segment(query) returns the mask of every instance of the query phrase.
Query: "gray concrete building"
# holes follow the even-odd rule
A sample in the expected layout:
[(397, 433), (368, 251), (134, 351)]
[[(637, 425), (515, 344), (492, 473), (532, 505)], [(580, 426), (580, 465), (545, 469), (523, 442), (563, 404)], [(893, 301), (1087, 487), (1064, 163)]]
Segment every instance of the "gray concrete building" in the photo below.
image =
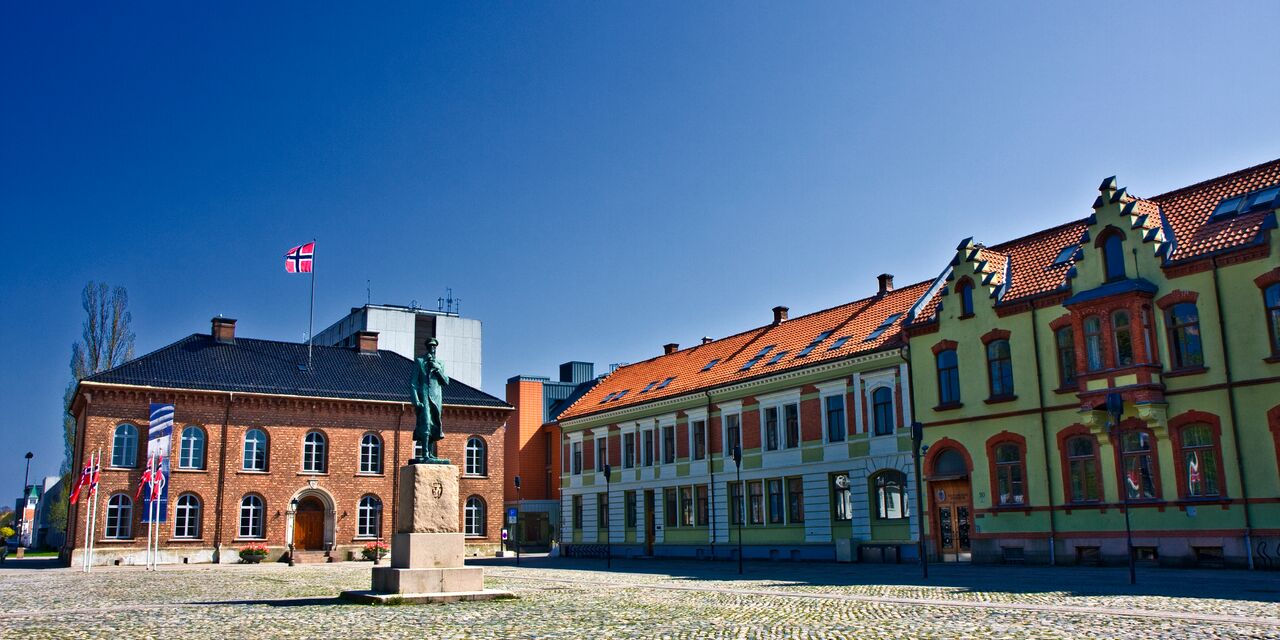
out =
[(352, 308), (349, 314), (315, 335), (315, 344), (331, 346), (355, 346), (359, 331), (373, 331), (378, 333), (378, 348), (395, 352), (408, 358), (414, 358), (425, 353), (426, 341), (435, 337), (439, 343), (438, 353), (450, 377), (477, 389), (482, 388), (482, 324), (480, 320), (460, 317), (457, 312), (422, 309), (408, 306), (367, 304), (361, 307)]

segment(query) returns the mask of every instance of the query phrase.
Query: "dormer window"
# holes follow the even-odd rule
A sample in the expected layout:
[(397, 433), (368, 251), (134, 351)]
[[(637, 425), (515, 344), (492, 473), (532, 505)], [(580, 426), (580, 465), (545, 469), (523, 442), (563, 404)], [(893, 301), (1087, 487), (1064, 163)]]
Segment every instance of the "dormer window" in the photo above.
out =
[(1117, 231), (1106, 236), (1102, 243), (1102, 247), (1104, 262), (1105, 278), (1108, 283), (1126, 279), (1124, 256), (1123, 235)]

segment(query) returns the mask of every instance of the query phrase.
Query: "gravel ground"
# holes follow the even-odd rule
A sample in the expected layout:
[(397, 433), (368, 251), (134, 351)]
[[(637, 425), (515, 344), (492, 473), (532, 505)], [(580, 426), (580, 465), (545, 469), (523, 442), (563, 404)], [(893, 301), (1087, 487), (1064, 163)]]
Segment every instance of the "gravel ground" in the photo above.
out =
[(501, 561), (487, 563), (487, 586), (516, 592), (518, 600), (417, 606), (348, 605), (335, 598), (341, 590), (368, 587), (370, 565), (357, 563), (326, 565), (192, 566), (147, 572), (134, 568), (102, 568), (88, 575), (69, 569), (0, 568), (0, 638), (324, 638), (334, 636), (372, 638), (1280, 638), (1280, 573), (1144, 570), (1136, 587), (1129, 587), (1124, 570), (962, 566), (934, 567), (929, 581), (920, 581), (915, 566), (751, 564), (741, 579), (731, 563), (620, 561), (608, 572), (599, 561), (527, 559), (520, 569)]

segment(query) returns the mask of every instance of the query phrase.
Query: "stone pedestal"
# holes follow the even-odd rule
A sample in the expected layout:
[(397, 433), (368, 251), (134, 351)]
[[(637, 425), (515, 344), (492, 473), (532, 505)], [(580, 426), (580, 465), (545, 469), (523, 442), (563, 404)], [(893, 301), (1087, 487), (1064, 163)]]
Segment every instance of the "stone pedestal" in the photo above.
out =
[(464, 536), (459, 530), (458, 467), (450, 465), (407, 465), (399, 470), (398, 510), (391, 547), (391, 567), (373, 567), (372, 591), (348, 591), (342, 593), (343, 598), (363, 602), (445, 602), (515, 597), (509, 592), (483, 589), (483, 568), (464, 566)]

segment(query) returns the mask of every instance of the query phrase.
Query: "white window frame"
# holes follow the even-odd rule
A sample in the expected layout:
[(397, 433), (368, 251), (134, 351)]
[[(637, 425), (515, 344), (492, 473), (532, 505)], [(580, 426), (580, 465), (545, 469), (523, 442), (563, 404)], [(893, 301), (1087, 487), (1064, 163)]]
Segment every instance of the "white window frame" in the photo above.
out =
[[(328, 439), (325, 433), (318, 430), (311, 430), (304, 434), (302, 452), (301, 473), (322, 475), (328, 472), (327, 460), (328, 456)], [(320, 468), (309, 468), (309, 460), (313, 463), (318, 461)], [(311, 442), (312, 435), (320, 437), (318, 442)]]
[[(199, 497), (193, 493), (182, 493), (175, 502), (173, 533), (174, 539), (200, 539), (202, 503)], [(189, 498), (190, 502), (184, 504)], [(194, 501), (194, 505), (189, 504)]]
[[(848, 428), (850, 417), (849, 404), (847, 394), (847, 383), (845, 378), (839, 379), (815, 385), (819, 393), (819, 403), (821, 415), (822, 435), (822, 443), (827, 444), (833, 444), (842, 445), (847, 443), (849, 439)], [(837, 441), (830, 440), (830, 429), (827, 402), (830, 397), (839, 397), (844, 405), (844, 416), (845, 423), (842, 427), (844, 439)]]
[[(896, 368), (863, 375), (863, 387), (861, 397), (868, 410), (862, 432), (867, 434), (872, 438), (884, 438), (895, 437), (904, 425), (898, 423), (898, 404), (900, 400), (900, 387), (895, 377), (898, 370)], [(875, 430), (874, 392), (881, 388), (888, 388), (890, 392), (890, 414), (894, 423), (890, 434), (876, 435)]]
[[(627, 469), (632, 469), (639, 466), (640, 456), (637, 424), (620, 427), (620, 432), (621, 438), (620, 445), (620, 449), (622, 468)], [(632, 446), (632, 457), (629, 465), (627, 462), (627, 444), (630, 442)]]
[[(251, 493), (242, 496), (238, 512), (237, 530), (239, 539), (254, 540), (266, 539), (266, 524), (265, 520), (266, 510), (266, 500), (259, 495)], [(250, 509), (249, 518), (249, 529), (246, 535), (245, 521), (246, 509)], [(257, 501), (256, 506), (249, 506), (245, 504), (252, 498)], [(253, 531), (255, 520), (257, 532)]]
[[(203, 470), (205, 467), (207, 436), (204, 429), (198, 425), (191, 424), (184, 427), (180, 435), (180, 446), (178, 468), (186, 470)], [(195, 447), (188, 444), (198, 441), (198, 455), (193, 455)], [(187, 433), (195, 433), (197, 437), (189, 439)]]
[[(762, 451), (769, 455), (792, 451), (799, 451), (803, 444), (803, 418), (801, 409), (801, 389), (793, 389), (786, 391), (759, 397), (758, 413)], [(765, 411), (770, 408), (776, 409), (778, 418), (778, 448), (773, 450), (767, 448), (767, 439)], [(784, 406), (794, 404), (797, 408), (797, 443), (795, 447), (788, 447), (786, 440), (786, 418)]]
[[(711, 441), (709, 431), (709, 417), (704, 409), (686, 411), (689, 460), (696, 463), (703, 463), (711, 458)], [(703, 422), (703, 458), (696, 458), (696, 441), (694, 424), (699, 421)]]
[[(112, 444), (110, 466), (114, 468), (135, 468), (137, 464), (139, 436), (139, 427), (131, 423), (123, 422), (116, 425), (112, 432)], [(127, 428), (128, 435), (124, 436), (122, 444), (120, 433), (122, 428)]]
[[(486, 519), (487, 515), (487, 505), (481, 496), (471, 495), (466, 499), (464, 510), (464, 533), (465, 537), (479, 538), (487, 535)], [(472, 501), (476, 501), (474, 507)]]
[[(368, 432), (361, 437), (360, 450), (359, 473), (366, 475), (382, 475), (382, 440), (376, 433)], [(371, 457), (367, 452), (371, 445), (373, 451)], [(368, 441), (371, 437), (373, 442)]]
[(363, 539), (380, 539), (381, 527), (382, 500), (377, 496), (372, 494), (366, 494), (359, 499), (357, 507), (357, 523), (356, 538)]
[[(487, 477), (488, 473), (487, 456), (487, 444), (483, 438), (473, 435), (468, 438), (464, 448), (464, 477)], [(479, 446), (473, 446), (474, 442)], [(473, 456), (477, 459), (472, 461)]]
[[(247, 430), (242, 438), (242, 463), (241, 470), (255, 472), (267, 472), (269, 468), (270, 435), (263, 429), (259, 428), (252, 428)], [(263, 438), (261, 445), (263, 452), (263, 463), (261, 468), (246, 464), (249, 460), (249, 435), (254, 432), (261, 433)], [(258, 444), (255, 438), (254, 453), (256, 454), (258, 448)]]
[(121, 492), (113, 495), (108, 498), (104, 522), (103, 538), (117, 540), (129, 540), (133, 538), (133, 513), (134, 501), (127, 493)]
[(731, 460), (733, 454), (728, 436), (729, 422), (729, 416), (737, 416), (738, 430), (738, 445), (742, 446), (742, 404), (740, 400), (720, 403), (720, 412), (723, 449), (723, 458)]
[[(658, 446), (656, 447), (662, 454), (661, 458), (655, 461), (657, 466), (670, 466), (678, 463), (678, 430), (675, 418), (660, 421), (657, 428)], [(670, 440), (670, 452), (671, 462), (666, 462), (667, 446), (667, 440), (664, 434), (669, 427), (672, 431), (672, 437)]]

